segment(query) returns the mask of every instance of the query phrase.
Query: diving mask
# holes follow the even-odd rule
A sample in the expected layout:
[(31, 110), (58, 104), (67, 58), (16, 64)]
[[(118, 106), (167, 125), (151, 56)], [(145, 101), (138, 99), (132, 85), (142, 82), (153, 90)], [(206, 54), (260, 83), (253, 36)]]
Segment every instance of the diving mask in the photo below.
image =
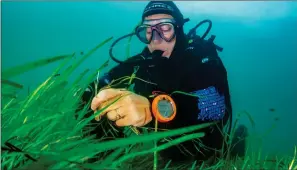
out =
[[(139, 40), (146, 44), (151, 44), (149, 43), (153, 40), (158, 40), (162, 39), (166, 41), (166, 42), (170, 42), (175, 36), (175, 33), (176, 23), (174, 19), (160, 19), (156, 20), (145, 20), (142, 25), (140, 25), (135, 29), (135, 33)], [(157, 24), (154, 23), (158, 22), (157, 23)]]

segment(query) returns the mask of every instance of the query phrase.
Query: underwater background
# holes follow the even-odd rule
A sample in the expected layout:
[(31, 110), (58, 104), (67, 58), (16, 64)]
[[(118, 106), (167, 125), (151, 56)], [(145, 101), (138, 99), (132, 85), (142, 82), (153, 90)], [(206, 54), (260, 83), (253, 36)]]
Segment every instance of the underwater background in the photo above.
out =
[[(225, 49), (219, 54), (227, 68), (235, 120), (237, 113), (248, 112), (252, 119), (241, 113), (240, 123), (246, 124), (249, 128), (251, 136), (263, 136), (263, 146), (258, 146), (259, 142), (256, 137), (249, 140), (256, 147), (262, 147), (263, 154), (292, 155), (294, 147), (297, 143), (297, 106), (297, 71), (296, 67), (297, 61), (297, 3), (288, 1), (252, 2), (208, 2), (180, 1), (176, 3), (185, 16), (190, 18), (190, 22), (186, 23), (185, 28), (186, 32), (204, 19), (212, 19), (213, 25), (210, 35), (216, 35), (215, 43)], [(82, 54), (94, 47), (99, 43), (112, 36), (116, 39), (131, 32), (140, 21), (142, 12), (147, 2), (126, 1), (118, 2), (2, 2), (1, 7), (2, 27), (1, 70), (44, 58), (73, 53)], [(30, 89), (34, 89), (48, 77), (60, 63), (54, 63), (25, 73), (11, 79), (27, 87), (18, 95), (26, 95)], [(77, 76), (87, 68), (95, 70), (103, 64), (109, 57), (108, 51), (111, 43), (108, 43), (86, 60), (75, 72)], [(126, 59), (126, 48), (128, 40), (122, 40), (114, 49), (114, 55), (121, 59)], [(134, 55), (142, 50), (143, 46), (134, 36), (130, 44), (131, 50), (130, 55)], [(205, 30), (202, 26), (197, 33), (201, 36)], [(105, 72), (117, 63), (113, 62)], [(79, 58), (78, 54), (75, 59)]]

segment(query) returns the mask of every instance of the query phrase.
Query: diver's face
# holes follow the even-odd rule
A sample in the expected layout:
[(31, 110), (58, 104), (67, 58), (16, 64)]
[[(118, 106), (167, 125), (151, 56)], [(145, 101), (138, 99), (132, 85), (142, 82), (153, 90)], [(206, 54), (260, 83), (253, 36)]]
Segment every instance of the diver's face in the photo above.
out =
[[(171, 26), (164, 24), (163, 26), (161, 23), (160, 27), (160, 28), (162, 31), (164, 38), (169, 38), (173, 36), (175, 37), (169, 42), (165, 41), (164, 39), (160, 37), (156, 31), (154, 31), (154, 36), (151, 29), (147, 29), (146, 34), (146, 38), (149, 39), (152, 37), (150, 44), (148, 44), (148, 49), (149, 47), (150, 52), (153, 52), (155, 50), (160, 50), (164, 51), (163, 55), (162, 56), (166, 57), (170, 57), (171, 53), (172, 52), (176, 42), (176, 38), (174, 35), (174, 28), (170, 27)], [(170, 15), (166, 14), (154, 14), (156, 15), (152, 15), (145, 18), (145, 20), (149, 21), (148, 23), (153, 26), (162, 22), (163, 19), (172, 19), (174, 18)], [(148, 20), (153, 20), (151, 21)]]

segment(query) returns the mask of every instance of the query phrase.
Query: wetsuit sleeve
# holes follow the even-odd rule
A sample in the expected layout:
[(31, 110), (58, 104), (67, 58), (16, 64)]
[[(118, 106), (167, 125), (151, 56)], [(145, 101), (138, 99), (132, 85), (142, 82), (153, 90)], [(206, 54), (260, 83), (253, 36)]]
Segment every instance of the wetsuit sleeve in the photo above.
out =
[[(224, 132), (223, 128), (227, 125), (228, 120), (232, 121), (232, 110), (227, 73), (227, 72), (220, 58), (216, 57), (213, 61), (211, 61), (203, 66), (205, 71), (203, 76), (207, 77), (205, 83), (203, 90), (199, 90), (195, 91), (196, 95), (200, 96), (198, 99), (196, 104), (198, 112), (196, 112), (197, 118), (199, 122), (212, 121), (218, 121), (217, 126), (210, 128), (206, 131), (206, 135), (203, 141), (205, 145), (211, 148), (217, 149), (221, 149), (224, 141), (225, 134), (221, 133), (229, 133), (231, 126)], [(208, 154), (213, 155), (213, 152), (209, 151)]]
[(223, 125), (227, 125), (226, 124), (232, 114), (232, 110), (230, 96), (229, 85), (228, 81), (227, 72), (220, 58), (217, 58), (213, 61), (211, 61), (203, 66), (204, 67), (203, 76), (205, 81), (203, 84), (204, 88), (199, 90), (194, 91), (194, 94), (198, 96), (197, 106), (200, 112), (198, 116), (198, 120), (203, 120), (201, 121), (210, 120), (215, 120), (222, 121)]
[(194, 124), (206, 122), (217, 121), (221, 121), (225, 125), (232, 114), (232, 110), (230, 98), (229, 87), (226, 70), (221, 60), (218, 58), (214, 61), (209, 61), (209, 63), (202, 64), (197, 66), (197, 70), (196, 68), (187, 73), (187, 74), (184, 78), (183, 86), (181, 89), (182, 92), (185, 92), (190, 95), (178, 93), (174, 93), (172, 96), (176, 104), (177, 108), (177, 113), (176, 120), (172, 124), (176, 123), (176, 126), (186, 126), (190, 124)]
[[(200, 79), (196, 80), (196, 84), (202, 83), (204, 88), (200, 89), (196, 89), (194, 93), (199, 96), (196, 102), (196, 109), (191, 112), (197, 116), (196, 118), (199, 123), (204, 122), (218, 121), (217, 126), (212, 127), (206, 130), (206, 135), (203, 139), (203, 143), (207, 146), (214, 149), (221, 149), (224, 141), (224, 134), (221, 133), (226, 133), (223, 129), (226, 125), (228, 120), (232, 117), (232, 110), (227, 73), (222, 61), (216, 54), (214, 58), (210, 58), (208, 62), (202, 65), (203, 69), (203, 77), (200, 81), (204, 79), (204, 83), (199, 82)], [(213, 155), (214, 151), (213, 153), (210, 149), (206, 154)]]
[[(222, 125), (226, 125), (227, 122), (232, 114), (232, 109), (230, 97), (228, 78), (227, 71), (222, 61), (217, 52), (215, 45), (212, 43), (202, 48), (197, 48), (195, 53), (198, 54), (193, 58), (197, 58), (198, 60), (192, 62), (195, 68), (188, 73), (189, 77), (188, 84), (185, 85), (187, 91), (198, 96), (198, 100), (196, 102), (196, 109), (197, 120), (202, 122), (207, 121), (212, 121), (216, 120), (218, 121), (222, 121)], [(195, 109), (193, 107), (193, 114)], [(197, 116), (197, 109), (199, 114)]]
[[(201, 140), (202, 144), (207, 147), (213, 149), (205, 149), (201, 148), (200, 152), (196, 152), (197, 148), (193, 146), (193, 142), (186, 142), (183, 144), (187, 149), (197, 153), (197, 159), (206, 159), (215, 154), (214, 149), (221, 149), (223, 144), (224, 136), (221, 132), (232, 113), (227, 74), (226, 70), (221, 60), (217, 55), (213, 55), (214, 57), (206, 59), (202, 63), (201, 60), (195, 59), (196, 65), (194, 61), (188, 62), (190, 63), (186, 69), (189, 69), (183, 77), (184, 77), (182, 84), (183, 84), (180, 90), (191, 95), (187, 95), (178, 93), (173, 94), (172, 97), (176, 104), (177, 108), (177, 113), (174, 120), (163, 125), (163, 128), (167, 129), (184, 127), (209, 122), (219, 121), (218, 126), (213, 126), (202, 130), (206, 134)], [(178, 152), (171, 151), (171, 154), (166, 153), (166, 155), (177, 155), (175, 159), (180, 159), (184, 156)]]

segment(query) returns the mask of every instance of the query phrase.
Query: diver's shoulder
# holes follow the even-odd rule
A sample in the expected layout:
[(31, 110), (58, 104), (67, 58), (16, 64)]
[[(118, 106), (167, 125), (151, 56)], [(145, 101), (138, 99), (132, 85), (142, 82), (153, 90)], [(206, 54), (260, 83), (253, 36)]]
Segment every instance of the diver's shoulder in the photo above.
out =
[(196, 66), (200, 65), (207, 66), (218, 66), (222, 64), (221, 58), (219, 56), (216, 50), (217, 49), (212, 49), (210, 48), (206, 49), (196, 45), (197, 46), (194, 46), (188, 45), (185, 50), (188, 55), (186, 56), (187, 63), (190, 63)]

